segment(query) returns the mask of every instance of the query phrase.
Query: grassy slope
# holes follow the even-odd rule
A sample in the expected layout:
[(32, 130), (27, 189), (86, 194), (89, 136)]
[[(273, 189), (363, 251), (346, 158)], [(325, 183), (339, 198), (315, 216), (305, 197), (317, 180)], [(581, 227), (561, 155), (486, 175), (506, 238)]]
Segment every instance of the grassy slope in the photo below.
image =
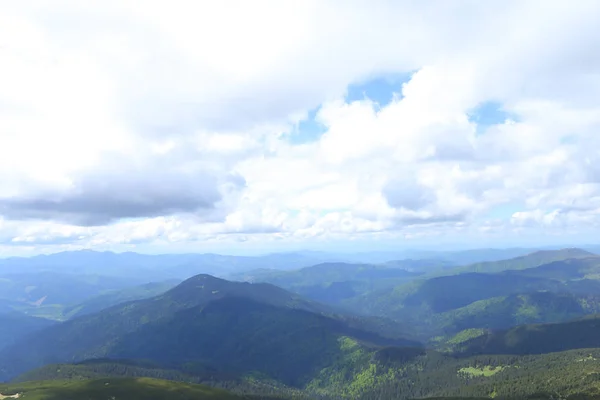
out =
[[(371, 346), (365, 345), (348, 336), (339, 336), (327, 349), (337, 349), (329, 362), (314, 372), (302, 385), (308, 394), (366, 400), (399, 399), (414, 397), (492, 397), (512, 399), (533, 397), (548, 398), (548, 392), (556, 397), (570, 399), (600, 397), (600, 340), (597, 334), (600, 329), (600, 316), (559, 324), (535, 325), (524, 326), (505, 331), (490, 333), (474, 330), (463, 332), (452, 339), (457, 348), (464, 350), (463, 357), (424, 349)], [(290, 355), (282, 353), (274, 346), (274, 353), (280, 354), (282, 360)], [(50, 376), (63, 378), (67, 370), (63, 370), (61, 374)], [(471, 355), (478, 352), (495, 354)], [(248, 351), (255, 350), (250, 345)], [(47, 377), (43, 374), (36, 377)]]
[[(429, 352), (405, 363), (396, 364), (392, 358), (388, 362), (370, 367), (371, 371), (380, 371), (385, 376), (390, 376), (394, 378), (382, 380), (365, 379), (364, 375), (359, 375), (365, 389), (359, 395), (349, 397), (361, 399), (390, 399), (412, 397), (489, 397), (520, 399), (543, 393), (550, 393), (565, 398), (575, 395), (586, 395), (582, 398), (591, 398), (600, 394), (600, 349), (582, 349), (573, 351), (533, 356), (479, 356), (462, 359), (456, 359)], [(547, 396), (541, 398), (551, 398)]]
[[(597, 395), (600, 375), (600, 350), (585, 347), (600, 347), (600, 343), (596, 337), (600, 326), (596, 317), (572, 323), (526, 326), (500, 332), (486, 333), (480, 330), (473, 330), (461, 333), (450, 340), (453, 344), (467, 349), (466, 354), (495, 353), (499, 355), (484, 355), (458, 359), (430, 351), (416, 350), (410, 351), (366, 346), (347, 336), (333, 336), (335, 343), (328, 339), (327, 351), (332, 351), (332, 363), (325, 365), (302, 383), (311, 391), (322, 394), (342, 394), (349, 398), (378, 399), (432, 396), (474, 396), (508, 398), (520, 398), (550, 391), (565, 398), (580, 392), (592, 397)], [(482, 315), (490, 311), (489, 306), (500, 306), (497, 312), (514, 317), (535, 318), (540, 317), (540, 304), (557, 302), (560, 307), (566, 306), (566, 313), (570, 311), (572, 297), (566, 299), (543, 296), (546, 294), (526, 295), (515, 294), (510, 296), (501, 296), (480, 304), (470, 303), (462, 308), (463, 316)], [(520, 273), (509, 272), (501, 274), (512, 279), (516, 276), (524, 282), (539, 282), (539, 274), (550, 274), (559, 285), (567, 279), (593, 278), (594, 262), (586, 261), (584, 275), (581, 261), (569, 261), (566, 265), (576, 266), (565, 274), (565, 264), (554, 264), (524, 270)], [(417, 283), (404, 292), (405, 297), (414, 296), (423, 286)], [(507, 356), (500, 353), (523, 354), (553, 352), (563, 352), (530, 356)], [(586, 299), (575, 298), (578, 305), (588, 304)], [(259, 326), (269, 326), (269, 320), (260, 320)], [(242, 347), (255, 348), (256, 344), (249, 342)], [(451, 313), (460, 309), (445, 310), (442, 314)], [(455, 315), (449, 318), (454, 322), (461, 317)], [(127, 343), (124, 347), (129, 348), (135, 341)], [(189, 311), (194, 315), (204, 310)], [(476, 292), (477, 283), (470, 286)], [(562, 351), (573, 348), (582, 350)], [(177, 297), (177, 302), (186, 300)], [(216, 358), (227, 358), (220, 354)], [(428, 292), (435, 295), (435, 289)], [(421, 304), (413, 299), (413, 304)]]
[[(462, 359), (420, 349), (403, 349), (397, 348), (369, 349), (348, 338), (339, 338), (339, 345), (343, 352), (334, 364), (322, 369), (306, 386), (308, 398), (339, 398), (369, 400), (384, 400), (429, 397), (493, 397), (509, 399), (531, 398), (542, 393), (556, 395), (560, 398), (571, 399), (576, 394), (585, 398), (593, 398), (600, 393), (600, 349), (583, 349), (550, 354), (525, 356), (489, 355), (476, 356)], [(15, 393), (15, 389), (28, 383), (11, 385), (10, 390), (4, 389), (5, 393)]]
[(169, 369), (148, 361), (97, 359), (75, 364), (58, 364), (48, 365), (28, 372), (11, 381), (17, 383), (36, 381), (61, 380), (72, 380), (77, 381), (124, 377), (135, 378), (144, 377), (196, 384), (202, 384), (227, 390), (233, 393), (252, 393), (258, 395), (269, 396), (280, 395), (291, 398), (305, 398), (301, 391), (270, 380), (261, 380), (252, 374), (241, 376), (219, 372), (207, 367), (203, 372), (196, 365), (193, 373), (185, 370)]
[(250, 398), (243, 396), (235, 395), (226, 391), (206, 386), (146, 378), (107, 378), (103, 379), (79, 381), (52, 381), (30, 382), (6, 385), (0, 385), (0, 394), (19, 394), (21, 398), (29, 400), (60, 400), (71, 399), (104, 400), (108, 399), (117, 400), (232, 400)]

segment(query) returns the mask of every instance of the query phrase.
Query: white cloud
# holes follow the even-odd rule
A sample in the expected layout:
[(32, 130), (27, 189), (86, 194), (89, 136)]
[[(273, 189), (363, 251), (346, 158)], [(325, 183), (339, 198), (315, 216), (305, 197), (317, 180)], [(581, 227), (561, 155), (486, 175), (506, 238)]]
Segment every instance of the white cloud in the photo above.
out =
[[(0, 216), (0, 241), (30, 249), (94, 246), (99, 248), (138, 244), (206, 246), (219, 242), (286, 243), (316, 240), (359, 240), (363, 238), (418, 238), (484, 234), (501, 241), (521, 230), (542, 226), (549, 229), (586, 230), (598, 223), (600, 162), (600, 67), (598, 22), (600, 7), (596, 1), (412, 2), (271, 1), (241, 2), (147, 1), (142, 8), (129, 1), (0, 2)], [(380, 109), (368, 100), (346, 104), (342, 99), (348, 85), (387, 73), (405, 73), (416, 71), (390, 104)], [(284, 134), (310, 110), (321, 105), (317, 118), (327, 130), (317, 141), (291, 146)], [(482, 129), (468, 118), (473, 109), (483, 102), (499, 102), (516, 120)], [(485, 217), (491, 208), (504, 203), (523, 204), (523, 208), (499, 223)]]

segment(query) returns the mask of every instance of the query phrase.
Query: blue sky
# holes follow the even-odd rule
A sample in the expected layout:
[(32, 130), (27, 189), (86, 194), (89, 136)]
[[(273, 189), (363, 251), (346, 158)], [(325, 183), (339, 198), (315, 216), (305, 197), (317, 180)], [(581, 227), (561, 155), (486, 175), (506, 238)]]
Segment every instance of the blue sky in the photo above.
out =
[(498, 219), (505, 220), (510, 218), (514, 213), (524, 209), (525, 205), (521, 203), (517, 202), (509, 202), (511, 203), (506, 203), (495, 206), (489, 209), (488, 213), (487, 213), (486, 217), (492, 219)]
[[(368, 100), (374, 102), (376, 110), (386, 106), (395, 98), (402, 99), (402, 84), (410, 80), (411, 73), (404, 73), (393, 75), (384, 75), (379, 77), (368, 79), (363, 82), (348, 85), (345, 93), (344, 100), (347, 103), (358, 101)], [(327, 127), (316, 119), (321, 106), (309, 110), (306, 120), (305, 118), (297, 124), (289, 136), (289, 140), (294, 144), (302, 144), (316, 141), (327, 131)]]
[[(395, 99), (397, 101), (402, 99), (402, 85), (410, 81), (411, 73), (386, 75), (366, 80), (362, 82), (348, 85), (344, 99), (345, 103), (367, 100), (374, 102), (376, 111), (386, 106)], [(486, 101), (479, 104), (468, 112), (469, 121), (476, 124), (477, 134), (482, 134), (491, 126), (504, 123), (508, 120), (519, 121), (518, 116), (503, 109), (503, 105), (496, 101)], [(317, 106), (309, 111), (306, 118), (300, 121), (294, 128), (289, 136), (289, 140), (295, 144), (301, 144), (318, 140), (327, 130), (326, 126), (319, 122), (316, 118), (321, 106)]]

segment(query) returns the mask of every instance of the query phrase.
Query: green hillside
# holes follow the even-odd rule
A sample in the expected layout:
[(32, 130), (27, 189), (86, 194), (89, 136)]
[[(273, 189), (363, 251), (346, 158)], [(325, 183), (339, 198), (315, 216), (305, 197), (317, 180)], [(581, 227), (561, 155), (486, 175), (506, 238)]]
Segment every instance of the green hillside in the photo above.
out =
[(452, 310), (438, 315), (433, 323), (437, 324), (436, 328), (441, 332), (456, 332), (471, 328), (501, 329), (523, 324), (560, 322), (600, 312), (600, 295), (576, 295), (568, 293), (556, 293), (544, 291), (496, 297), (474, 302), (464, 307)]
[(594, 279), (600, 275), (600, 257), (581, 249), (563, 249), (536, 252), (511, 259), (470, 265), (463, 267), (443, 269), (442, 276), (408, 271), (404, 269), (370, 264), (326, 263), (293, 271), (257, 270), (238, 275), (238, 279), (256, 282), (267, 281), (303, 295), (354, 313), (391, 319), (399, 322), (404, 332), (419, 340), (425, 341), (438, 336), (447, 336), (469, 328), (505, 328), (525, 323), (556, 322), (598, 312), (598, 301), (593, 295), (600, 292), (600, 280)]
[(110, 377), (146, 377), (192, 383), (216, 382), (215, 376), (220, 381), (225, 381), (236, 378), (232, 375), (218, 374), (213, 370), (208, 369), (204, 372), (198, 372), (193, 375), (181, 370), (169, 370), (158, 364), (148, 361), (117, 359), (104, 359), (87, 360), (72, 364), (50, 364), (27, 372), (10, 381), (14, 383), (19, 383), (33, 381), (64, 380), (86, 380)]
[(569, 322), (542, 324), (522, 325), (506, 330), (492, 331), (467, 341), (463, 345), (460, 353), (464, 355), (475, 354), (539, 354), (564, 351), (572, 349), (593, 348), (600, 348), (600, 315), (592, 315), (587, 317)]
[[(600, 343), (597, 333), (600, 327), (600, 318), (592, 317), (583, 320), (557, 324), (526, 326), (496, 333), (472, 332), (454, 339), (461, 354), (445, 354), (425, 349), (383, 346), (367, 346), (352, 338), (343, 335), (336, 338), (337, 345), (327, 348), (337, 352), (320, 368), (316, 368), (304, 379), (293, 383), (309, 397), (360, 399), (364, 400), (433, 397), (491, 397), (508, 399), (539, 398), (590, 399), (600, 396)], [(211, 369), (200, 370), (197, 365), (185, 365), (191, 372), (167, 370), (158, 366), (181, 357), (175, 353), (166, 354), (157, 364), (119, 364), (108, 360), (81, 364), (77, 366), (49, 366), (29, 373), (19, 379), (81, 379), (120, 375), (140, 375), (188, 381), (201, 376), (202, 382), (223, 387), (242, 392), (266, 393), (264, 383), (252, 387), (247, 377), (253, 376), (283, 380), (291, 367), (285, 360), (291, 358), (299, 360), (293, 351), (306, 352), (304, 345), (310, 342), (296, 338), (293, 343), (300, 342), (283, 351), (276, 342), (273, 346), (253, 342), (251, 338), (238, 344), (247, 351), (238, 355), (246, 358), (237, 361), (239, 367), (254, 355), (265, 357), (265, 365), (272, 363), (282, 368), (281, 372), (256, 371), (233, 376)], [(158, 341), (131, 350), (143, 356), (156, 357), (156, 353), (164, 354), (171, 339), (168, 334), (155, 336), (164, 342), (160, 348), (153, 350), (151, 345), (161, 345)], [(183, 342), (190, 352), (190, 359), (211, 359), (201, 348), (211, 346), (206, 342), (199, 343), (183, 338)], [(198, 337), (196, 325), (207, 325), (207, 320), (200, 319), (190, 325), (190, 337)], [(280, 384), (273, 385), (273, 393), (299, 394)], [(211, 350), (216, 357), (229, 357), (222, 348)], [(220, 341), (227, 348), (230, 338), (225, 335)], [(323, 351), (322, 346), (313, 354), (311, 349), (304, 359)], [(230, 321), (224, 323), (236, 331), (237, 326)], [(302, 377), (300, 364), (293, 373)], [(242, 313), (253, 319), (252, 312), (246, 309)], [(122, 342), (125, 347), (134, 346), (133, 342)], [(265, 325), (265, 321), (258, 320), (258, 325)], [(226, 312), (219, 311), (225, 320)]]
[(95, 380), (103, 378), (136, 378), (143, 377), (197, 384), (203, 384), (213, 387), (224, 389), (239, 394), (246, 394), (250, 393), (263, 396), (282, 396), (297, 399), (307, 397), (302, 392), (271, 380), (262, 381), (251, 375), (238, 375), (220, 372), (208, 367), (203, 368), (197, 363), (193, 367), (193, 372), (188, 370), (184, 367), (179, 369), (169, 369), (159, 364), (146, 361), (118, 359), (96, 359), (74, 364), (52, 364), (27, 372), (11, 381), (17, 383), (36, 381), (61, 380), (59, 381), (72, 380), (78, 381), (87, 380)]
[(333, 263), (329, 262), (292, 271), (271, 270), (263, 269), (255, 270), (233, 275), (233, 279), (252, 282), (267, 282), (298, 293), (314, 300), (330, 304), (336, 304), (345, 299), (351, 298), (367, 291), (390, 287), (410, 281), (421, 275), (421, 272), (412, 272), (400, 267), (367, 264)]
[(223, 390), (201, 385), (190, 384), (147, 378), (106, 378), (104, 379), (77, 381), (52, 381), (30, 382), (7, 385), (0, 385), (1, 398), (21, 398), (29, 400), (64, 400), (68, 399), (79, 400), (104, 400), (108, 399), (115, 400), (221, 400), (264, 399), (269, 398), (264, 396), (258, 397), (235, 395)]
[(431, 352), (421, 355), (410, 361), (398, 363), (392, 356), (387, 362), (370, 368), (375, 370), (389, 367), (388, 374), (395, 374), (393, 379), (381, 380), (365, 380), (363, 384), (371, 389), (357, 396), (350, 397), (364, 400), (418, 398), (471, 398), (526, 399), (600, 399), (600, 349), (583, 349), (578, 350), (532, 356), (486, 355), (463, 358), (444, 356)]
[[(600, 318), (591, 318), (567, 323), (520, 327), (508, 331), (492, 333), (473, 332), (455, 340), (463, 345), (462, 354), (446, 354), (419, 348), (368, 345), (349, 336), (328, 336), (328, 331), (320, 331), (314, 320), (296, 319), (302, 325), (311, 324), (316, 336), (306, 339), (293, 335), (296, 330), (285, 328), (290, 326), (281, 315), (275, 315), (279, 323), (272, 326), (263, 318), (274, 315), (260, 311), (261, 307), (281, 309), (270, 305), (243, 303), (247, 305), (234, 318), (244, 317), (253, 321), (250, 325), (243, 321), (231, 322), (231, 312), (243, 307), (228, 297), (206, 307), (214, 309), (203, 316), (192, 310), (182, 311), (185, 318), (169, 320), (174, 332), (181, 332), (176, 324), (191, 321), (186, 326), (188, 337), (178, 337), (193, 362), (183, 363), (178, 370), (160, 366), (182, 359), (183, 349), (170, 351), (169, 347), (178, 347), (173, 341), (176, 333), (169, 333), (167, 326), (150, 324), (141, 332), (121, 342), (123, 348), (142, 357), (155, 359), (154, 363), (100, 360), (74, 365), (47, 366), (20, 376), (19, 381), (34, 379), (81, 380), (120, 376), (142, 376), (190, 382), (200, 382), (233, 390), (235, 394), (253, 393), (263, 399), (267, 395), (289, 398), (307, 398), (380, 400), (431, 397), (492, 397), (502, 399), (590, 399), (600, 397), (600, 348), (597, 336)], [(214, 334), (214, 339), (201, 333), (204, 325), (214, 331), (220, 324), (235, 332), (244, 324), (244, 338), (221, 331)], [(284, 337), (281, 329), (291, 334), (290, 340), (262, 344), (258, 327), (264, 327), (270, 340)], [(303, 360), (318, 360), (326, 351), (331, 355), (320, 367), (304, 369)], [(282, 385), (290, 372), (297, 379), (291, 382), (297, 389)], [(476, 344), (488, 344), (480, 353), (499, 353), (475, 355)], [(214, 368), (201, 364), (200, 360), (211, 362), (222, 359)], [(316, 314), (302, 310), (291, 309), (292, 313)], [(504, 354), (512, 352), (531, 353), (534, 349), (538, 354)], [(256, 367), (253, 371), (244, 370), (248, 364)], [(218, 371), (225, 366), (234, 373)], [(311, 332), (302, 331), (301, 336), (307, 336)], [(231, 365), (224, 360), (236, 359)], [(17, 393), (12, 389), (1, 393)], [(241, 350), (232, 350), (237, 345)]]
[[(479, 300), (500, 296), (544, 290), (559, 292), (568, 290), (567, 285), (562, 282), (548, 279), (504, 274), (493, 274), (465, 273), (465, 274), (429, 279), (421, 283), (416, 290), (404, 291), (399, 288), (393, 293), (398, 297), (402, 298), (404, 307), (426, 307), (435, 313), (440, 313), (463, 307)], [(600, 290), (600, 282), (595, 285)]]
[[(582, 257), (553, 262), (525, 269), (511, 269), (493, 273), (464, 272), (459, 274), (418, 279), (392, 288), (370, 291), (343, 301), (342, 306), (364, 314), (383, 316), (400, 321), (413, 328), (412, 334), (421, 341), (442, 335), (451, 335), (462, 330), (472, 328), (504, 328), (527, 323), (559, 322), (594, 313), (600, 312), (600, 280), (595, 279), (600, 272), (600, 256), (583, 257), (584, 254), (571, 250), (556, 252), (542, 252), (533, 258), (537, 263), (541, 258), (581, 255)], [(501, 265), (507, 268), (508, 262)]]
[(510, 270), (505, 272), (512, 274), (518, 274), (522, 276), (541, 277), (549, 279), (554, 279), (564, 281), (582, 279), (600, 279), (600, 256), (591, 256), (589, 257), (581, 257), (555, 261), (532, 268), (521, 270)]
[(523, 256), (503, 260), (477, 263), (455, 268), (449, 270), (445, 270), (444, 274), (452, 273), (456, 274), (461, 273), (472, 272), (491, 273), (509, 270), (519, 270), (528, 269), (551, 263), (570, 259), (593, 258), (600, 259), (600, 256), (584, 250), (576, 248), (567, 248), (559, 250), (546, 250), (534, 252)]
[[(262, 271), (285, 280), (300, 292), (314, 283), (325, 289), (336, 287), (342, 292), (344, 282), (360, 294), (338, 299), (341, 305), (369, 316), (351, 315), (268, 283), (233, 282), (200, 274), (154, 297), (111, 305), (132, 296), (144, 295), (163, 288), (159, 283), (109, 293), (72, 310), (85, 313), (65, 322), (45, 327), (0, 351), (0, 377), (22, 387), (18, 393), (13, 385), (0, 391), (3, 395), (20, 393), (23, 398), (95, 398), (99, 396), (163, 396), (162, 387), (193, 400), (195, 394), (186, 389), (203, 383), (233, 398), (330, 399), (382, 400), (420, 398), (582, 399), (600, 397), (600, 297), (600, 280), (596, 279), (598, 265), (596, 256), (580, 256), (524, 268), (503, 269), (497, 272), (468, 272), (428, 278), (387, 267), (352, 264), (325, 264), (317, 267), (288, 272)], [(124, 378), (128, 392), (98, 392), (94, 382)], [(369, 281), (389, 280), (393, 287), (359, 288)], [(166, 380), (151, 391), (142, 378)], [(429, 350), (410, 338), (414, 335), (429, 342)], [(552, 254), (566, 256), (578, 255), (571, 250)], [(58, 393), (57, 388), (72, 390)]]
[(228, 298), (213, 302), (203, 308), (192, 308), (181, 312), (157, 324), (148, 324), (135, 333), (127, 336), (118, 341), (108, 356), (148, 359), (163, 363), (188, 364), (200, 360), (220, 370), (242, 373), (258, 372), (285, 384), (301, 388), (315, 371), (325, 367), (342, 354), (338, 339), (345, 335), (370, 343), (389, 344), (393, 343), (377, 336), (349, 328), (339, 321), (302, 310), (291, 310), (253, 302), (246, 299)]
[[(483, 327), (490, 323), (486, 318), (491, 310), (494, 314), (493, 320), (498, 322), (501, 327), (506, 323), (533, 322), (537, 319), (527, 320), (526, 306), (519, 308), (518, 300), (526, 301), (528, 297), (518, 298), (519, 295), (532, 296), (538, 307), (549, 308), (540, 312), (544, 315), (552, 316), (564, 313), (562, 310), (574, 301), (573, 296), (586, 297), (586, 293), (600, 293), (600, 281), (585, 280), (564, 282), (550, 279), (524, 276), (515, 276), (503, 273), (490, 274), (466, 273), (463, 274), (417, 281), (388, 290), (372, 292), (345, 302), (345, 306), (363, 313), (384, 316), (405, 322), (412, 326), (421, 337), (440, 334), (446, 330), (455, 331), (473, 327)], [(565, 313), (567, 318), (594, 312), (593, 305), (585, 310), (583, 306)], [(554, 302), (535, 294), (539, 292), (547, 292), (560, 294)], [(519, 319), (518, 313), (524, 317)]]
[[(418, 398), (467, 398), (530, 399), (592, 399), (600, 396), (600, 349), (582, 349), (549, 354), (520, 356), (502, 355), (487, 355), (459, 358), (421, 349), (399, 348), (392, 347), (373, 349), (362, 347), (350, 339), (341, 339), (344, 354), (334, 363), (318, 372), (307, 384), (303, 395), (296, 391), (280, 391), (276, 385), (272, 387), (273, 394), (255, 394), (256, 398), (267, 398), (271, 397), (288, 398), (383, 400)], [(36, 387), (39, 383), (12, 383), (8, 389), (3, 389), (2, 394), (24, 393), (23, 387), (31, 386)], [(69, 371), (78, 370), (63, 365), (45, 369), (57, 371), (55, 377), (65, 379)], [(86, 383), (85, 377), (70, 377), (75, 387)], [(233, 387), (240, 395), (253, 391), (249, 385), (242, 389)], [(105, 382), (114, 378), (101, 378), (96, 375), (92, 379), (98, 382)], [(65, 381), (60, 380), (50, 386), (65, 385)]]
[(46, 329), (0, 352), (0, 374), (5, 378), (13, 377), (28, 370), (47, 364), (78, 361), (93, 358), (111, 357), (135, 359), (147, 359), (180, 367), (197, 363), (236, 373), (258, 372), (290, 385), (302, 385), (314, 371), (338, 357), (341, 351), (338, 339), (342, 336), (354, 337), (361, 341), (378, 345), (402, 344), (417, 345), (417, 343), (402, 339), (389, 339), (363, 328), (363, 320), (332, 315), (327, 308), (272, 285), (231, 282), (205, 275), (199, 275), (186, 281), (162, 295), (150, 299), (118, 305), (95, 314), (80, 317)]

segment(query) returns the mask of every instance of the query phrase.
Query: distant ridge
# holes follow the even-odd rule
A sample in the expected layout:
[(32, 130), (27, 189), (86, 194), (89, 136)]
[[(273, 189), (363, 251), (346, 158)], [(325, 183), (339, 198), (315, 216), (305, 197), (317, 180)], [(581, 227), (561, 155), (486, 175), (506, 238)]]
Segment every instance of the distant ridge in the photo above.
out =
[(0, 274), (31, 272), (42, 272), (46, 271), (82, 274), (101, 274), (105, 276), (114, 276), (135, 278), (141, 276), (151, 280), (184, 279), (199, 273), (206, 273), (223, 276), (233, 272), (261, 268), (272, 268), (286, 270), (305, 267), (327, 261), (319, 255), (305, 255), (297, 253), (281, 254), (273, 254), (261, 256), (233, 256), (210, 253), (200, 254), (167, 254), (151, 255), (132, 252), (117, 253), (106, 251), (101, 252), (92, 250), (79, 250), (27, 257), (15, 257), (0, 259)]
[(594, 253), (578, 248), (567, 248), (556, 250), (541, 250), (517, 257), (507, 259), (498, 261), (484, 262), (472, 264), (446, 270), (444, 274), (450, 273), (479, 272), (487, 273), (500, 272), (506, 270), (518, 270), (532, 268), (555, 261), (560, 261), (568, 259), (577, 258), (600, 257)]

